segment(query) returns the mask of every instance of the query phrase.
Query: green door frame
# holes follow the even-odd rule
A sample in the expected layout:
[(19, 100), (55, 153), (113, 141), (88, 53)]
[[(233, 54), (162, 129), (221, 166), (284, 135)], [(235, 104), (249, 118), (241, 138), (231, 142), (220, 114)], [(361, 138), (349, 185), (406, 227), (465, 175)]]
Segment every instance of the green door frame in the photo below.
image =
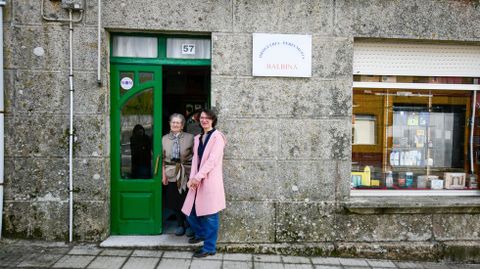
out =
[[(166, 57), (166, 37), (205, 39), (210, 39), (210, 36), (174, 36), (137, 34), (111, 33), (112, 40), (114, 35), (127, 36), (142, 36), (156, 37), (158, 41), (158, 58), (152, 58), (110, 57), (111, 67), (111, 111), (110, 115), (111, 149), (111, 181), (110, 208), (111, 212), (110, 225), (112, 235), (121, 234), (125, 235), (136, 234), (162, 234), (162, 202), (161, 166), (152, 179), (142, 180), (126, 180), (121, 178), (120, 124), (121, 108), (132, 97), (146, 89), (153, 88), (153, 123), (155, 127), (153, 131), (153, 170), (155, 165), (157, 157), (161, 155), (162, 113), (162, 70), (164, 65), (193, 66), (211, 66), (211, 59), (170, 59)], [(120, 195), (124, 192), (141, 194), (150, 191), (154, 197), (147, 202), (153, 211), (151, 221), (138, 221), (123, 222), (119, 219), (124, 212), (139, 211), (138, 205), (127, 209), (122, 203)], [(120, 75), (122, 71), (135, 73), (134, 80), (134, 85), (140, 85), (121, 95), (120, 90)], [(143, 71), (154, 72), (154, 81), (139, 84), (138, 73)]]

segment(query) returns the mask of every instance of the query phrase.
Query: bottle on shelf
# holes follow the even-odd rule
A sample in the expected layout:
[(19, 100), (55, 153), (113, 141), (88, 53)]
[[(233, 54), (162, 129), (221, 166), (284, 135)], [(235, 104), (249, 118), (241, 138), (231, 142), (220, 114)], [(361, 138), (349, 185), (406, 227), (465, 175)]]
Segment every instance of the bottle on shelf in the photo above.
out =
[(388, 171), (387, 174), (385, 184), (387, 188), (393, 188), (393, 178), (392, 171)]

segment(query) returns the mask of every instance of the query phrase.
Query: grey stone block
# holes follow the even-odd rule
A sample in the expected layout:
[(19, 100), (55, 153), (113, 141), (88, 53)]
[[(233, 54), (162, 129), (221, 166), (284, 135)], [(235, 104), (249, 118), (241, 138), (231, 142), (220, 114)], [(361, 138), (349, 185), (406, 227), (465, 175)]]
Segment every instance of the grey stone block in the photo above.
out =
[(220, 269), (222, 266), (222, 261), (213, 260), (195, 259), (195, 257), (192, 261), (191, 266), (191, 268), (206, 269)]
[(67, 161), (63, 159), (54, 158), (50, 159), (42, 158), (7, 158), (5, 161), (5, 199), (16, 201), (29, 201), (33, 200), (44, 201), (48, 200), (55, 201), (65, 201), (68, 197), (67, 185), (68, 179)]
[(203, 0), (199, 1), (190, 0), (186, 1), (154, 1), (144, 0), (133, 2), (116, 0), (114, 1), (104, 1), (102, 10), (115, 10), (115, 12), (103, 12), (103, 25), (107, 28), (135, 29), (139, 30), (143, 29), (156, 30), (170, 30), (189, 29), (189, 31), (214, 32), (230, 31), (232, 28), (232, 4), (230, 0), (220, 2), (216, 1)]
[(326, 35), (330, 34), (333, 30), (333, 6), (332, 1), (323, 0), (317, 1), (306, 1), (300, 2), (284, 0), (256, 1), (243, 1), (235, 0), (234, 5), (234, 32), (254, 32), (277, 33), (290, 33), (294, 34), (301, 33), (314, 33)]
[(345, 78), (352, 79), (353, 53), (353, 39), (349, 38), (339, 38), (323, 37), (314, 35), (312, 41), (312, 76), (326, 79)]
[(222, 266), (223, 269), (249, 269), (253, 268), (253, 263), (250, 261), (230, 261), (224, 260)]
[(266, 159), (272, 158), (276, 155), (277, 149), (277, 126), (275, 122), (271, 120), (248, 119), (230, 120), (222, 119), (219, 123), (220, 127), (219, 128), (227, 137), (227, 144), (224, 155), (226, 159), (255, 159), (259, 158)]
[(363, 267), (369, 267), (368, 262), (367, 264), (366, 260), (360, 259), (347, 259), (342, 258), (338, 260), (341, 262), (340, 263), (344, 266), (348, 266)]
[(135, 269), (139, 268), (150, 269), (154, 269), (158, 263), (160, 259), (159, 258), (131, 257), (122, 268), (127, 269)]
[(99, 241), (107, 237), (110, 220), (110, 203), (106, 201), (76, 201), (74, 204), (74, 236), (77, 240), (84, 241)]
[(391, 214), (387, 215), (337, 215), (336, 220), (336, 230), (341, 232), (338, 233), (338, 239), (346, 242), (359, 241), (373, 242), (384, 241), (425, 241), (432, 238), (431, 216), (427, 215), (402, 215)]
[(314, 268), (317, 269), (342, 269), (343, 267), (339, 265), (340, 266), (328, 265), (314, 265)]
[(277, 199), (282, 200), (310, 201), (325, 200), (334, 200), (335, 191), (336, 169), (336, 162), (327, 160), (328, 161), (284, 161), (278, 162), (278, 167), (275, 178), (278, 180), (278, 194)]
[(68, 204), (64, 201), (41, 201), (43, 202), (33, 201), (15, 202), (6, 200), (4, 206), (4, 217), (3, 230), (5, 237), (11, 237), (32, 238), (46, 240), (65, 240), (68, 233), (68, 227), (67, 223), (68, 217)]
[(311, 263), (310, 259), (306, 257), (296, 256), (282, 256), (282, 259), (284, 263), (299, 264), (311, 264)]
[(14, 112), (15, 110), (15, 79), (15, 71), (13, 70), (6, 70), (4, 69), (4, 104), (5, 114), (9, 114)]
[(165, 251), (162, 257), (162, 259), (165, 258), (191, 258), (192, 256), (192, 252), (182, 251)]
[(331, 265), (340, 265), (340, 261), (339, 258), (325, 257), (312, 257), (311, 259), (313, 264)]
[(80, 255), (66, 255), (54, 264), (53, 268), (85, 268), (95, 257), (96, 256)]
[(338, 117), (351, 115), (352, 98), (351, 85), (351, 78), (334, 81), (328, 81), (316, 79), (292, 78), (245, 78), (212, 76), (212, 96), (215, 100), (215, 105), (219, 110), (221, 114), (228, 118), (239, 117), (274, 118), (282, 124), (281, 126), (288, 126), (278, 118), (315, 118)]
[(44, 268), (48, 268), (51, 266), (58, 260), (63, 256), (59, 254), (41, 254), (35, 253), (28, 258), (24, 260), (19, 264), (18, 263), (17, 267), (25, 267)]
[(163, 253), (163, 251), (153, 250), (137, 250), (139, 249), (135, 250), (134, 251), (131, 256), (134, 257), (158, 257), (158, 258), (162, 257)]
[(62, 115), (42, 114), (24, 114), (16, 116), (9, 116), (5, 117), (5, 156), (31, 157), (63, 157), (68, 156), (68, 131), (65, 133), (68, 123), (68, 118)]
[(90, 264), (87, 268), (92, 269), (117, 269), (121, 267), (124, 263), (127, 258), (128, 257), (117, 257), (101, 256), (97, 256)]
[(98, 255), (103, 256), (129, 256), (132, 252), (132, 250), (124, 249), (105, 249)]
[(108, 196), (107, 176), (105, 172), (106, 167), (106, 161), (102, 159), (88, 158), (83, 159), (79, 159), (75, 160), (74, 165), (74, 183), (75, 199), (78, 201), (107, 200)]
[(336, 166), (337, 173), (336, 182), (337, 187), (335, 192), (336, 198), (337, 200), (342, 201), (349, 199), (350, 195), (351, 187), (351, 161), (347, 160), (343, 161), (337, 161)]
[[(103, 116), (91, 115), (83, 115), (81, 116), (77, 116), (74, 118), (75, 138), (76, 138), (75, 143), (74, 150), (75, 156), (83, 157), (102, 156), (107, 149), (105, 147), (106, 135), (105, 137), (106, 128)], [(67, 147), (68, 145), (68, 139), (67, 141)]]
[(411, 268), (416, 268), (414, 269), (421, 268), (425, 268), (420, 264), (422, 263), (412, 262), (395, 262), (395, 263), (397, 267), (402, 269)]
[[(74, 81), (75, 85), (74, 86), (75, 90), (74, 95), (74, 110), (76, 115), (81, 114), (104, 114), (106, 110), (106, 103), (108, 103), (105, 96), (109, 96), (107, 87), (99, 87), (97, 83), (97, 74), (93, 72), (83, 72), (78, 71), (74, 72)], [(65, 105), (63, 112), (65, 113), (68, 106), (69, 105)], [(65, 98), (69, 101), (69, 96)], [(65, 95), (67, 92), (65, 88)]]
[(168, 269), (175, 268), (182, 269), (186, 269), (190, 268), (191, 262), (192, 261), (191, 258), (187, 259), (178, 259), (166, 258), (162, 258), (157, 268), (158, 269)]
[[(13, 1), (14, 17), (14, 23), (18, 25), (39, 25), (46, 22), (42, 19), (41, 14), (41, 1), (29, 0), (24, 0), (22, 1)], [(44, 15), (49, 18), (56, 19), (68, 19), (68, 11), (61, 7), (60, 2), (56, 1), (44, 1)]]
[(253, 257), (255, 262), (272, 262), (281, 263), (281, 256), (277, 255), (254, 255)]
[(93, 245), (80, 245), (78, 246), (74, 246), (70, 252), (67, 254), (72, 255), (97, 255), (103, 250)]
[(436, 240), (480, 240), (480, 235), (479, 231), (480, 227), (480, 214), (435, 214), (432, 216), (433, 220), (433, 234)]
[(305, 202), (286, 202), (284, 203), (277, 203), (275, 208), (276, 218), (276, 242), (315, 242), (332, 241), (335, 235), (333, 207), (334, 204)]
[[(283, 120), (283, 125), (288, 127), (281, 132), (279, 141), (280, 147), (279, 157), (288, 160), (296, 159), (339, 160), (348, 160), (351, 156), (351, 120), (334, 119), (324, 120), (315, 120), (307, 119), (293, 120)], [(298, 135), (300, 129), (303, 135)]]
[(479, 30), (474, 26), (480, 19), (480, 15), (475, 11), (475, 7), (473, 3), (453, 1), (447, 1), (440, 4), (433, 0), (418, 2), (413, 0), (398, 2), (386, 2), (381, 0), (365, 2), (337, 0), (335, 21), (337, 30), (336, 33), (340, 35), (352, 35), (358, 37), (410, 38), (417, 39), (437, 39), (452, 40), (456, 39), (465, 40), (478, 38), (480, 35)]
[(241, 201), (230, 201), (227, 203), (227, 207), (221, 214), (221, 224), (220, 229), (219, 242), (236, 242), (240, 243), (253, 242), (273, 242), (274, 238), (274, 211), (273, 204), (269, 202)]
[(281, 263), (269, 263), (259, 262), (255, 262), (254, 264), (254, 268), (259, 269), (279, 269), (284, 268), (284, 265)]
[(224, 181), (227, 200), (261, 200), (270, 199), (273, 197), (277, 197), (278, 189), (278, 178), (275, 173), (277, 166), (274, 161), (268, 161), (230, 160), (224, 160)]
[(212, 64), (211, 69), (212, 75), (237, 75), (250, 76), (252, 73), (252, 57), (251, 53), (252, 49), (252, 36), (249, 34), (214, 33), (213, 33), (212, 34)]
[(223, 258), (224, 260), (237, 261), (252, 261), (252, 254), (238, 253), (225, 253)]
[(309, 264), (284, 264), (284, 268), (287, 269), (312, 269), (313, 267), (313, 265)]
[(380, 268), (396, 268), (396, 266), (392, 261), (382, 260), (367, 260), (367, 262), (371, 267)]
[[(78, 27), (74, 28), (73, 37), (73, 64), (74, 69), (87, 70), (97, 71), (97, 50), (98, 46), (97, 39), (97, 27)], [(103, 55), (108, 55), (106, 51), (102, 51)], [(68, 63), (69, 58), (63, 58)], [(96, 82), (96, 78), (95, 80), (91, 80), (91, 82)], [(64, 43), (65, 46), (68, 46), (68, 43)]]

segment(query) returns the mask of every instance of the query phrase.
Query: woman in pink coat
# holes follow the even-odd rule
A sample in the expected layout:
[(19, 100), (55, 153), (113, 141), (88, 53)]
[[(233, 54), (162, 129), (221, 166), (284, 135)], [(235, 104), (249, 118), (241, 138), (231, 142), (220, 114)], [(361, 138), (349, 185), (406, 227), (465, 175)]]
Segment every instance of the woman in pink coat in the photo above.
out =
[(216, 254), (216, 243), (218, 235), (219, 223), (219, 212), (226, 207), (222, 168), (223, 164), (223, 154), (226, 143), (226, 138), (222, 133), (214, 128), (218, 119), (212, 110), (203, 109), (200, 115), (200, 124), (203, 129), (202, 133), (194, 137), (194, 153), (192, 161), (192, 166), (189, 180), (187, 184), (189, 191), (181, 211), (189, 217), (187, 219), (196, 235), (190, 239), (189, 243), (196, 243), (204, 241), (203, 247), (194, 253), (194, 257), (204, 257)]

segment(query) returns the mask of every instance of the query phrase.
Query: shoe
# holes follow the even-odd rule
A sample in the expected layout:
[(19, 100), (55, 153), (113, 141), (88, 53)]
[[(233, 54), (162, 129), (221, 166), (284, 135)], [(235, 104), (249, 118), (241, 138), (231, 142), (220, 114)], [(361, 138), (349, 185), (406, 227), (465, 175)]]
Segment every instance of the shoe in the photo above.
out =
[(186, 233), (186, 236), (190, 238), (195, 236), (195, 234), (192, 228), (191, 227), (187, 227), (186, 230), (185, 235)]
[(177, 236), (181, 236), (185, 234), (185, 228), (182, 226), (177, 226), (176, 230), (175, 231), (175, 235)]
[(194, 251), (193, 257), (197, 258), (201, 258), (209, 256), (212, 256), (216, 254), (216, 252), (207, 252), (202, 249), (200, 249), (195, 252)]
[(189, 239), (188, 242), (188, 243), (193, 244), (194, 244), (204, 241), (204, 238), (197, 238), (193, 237)]

